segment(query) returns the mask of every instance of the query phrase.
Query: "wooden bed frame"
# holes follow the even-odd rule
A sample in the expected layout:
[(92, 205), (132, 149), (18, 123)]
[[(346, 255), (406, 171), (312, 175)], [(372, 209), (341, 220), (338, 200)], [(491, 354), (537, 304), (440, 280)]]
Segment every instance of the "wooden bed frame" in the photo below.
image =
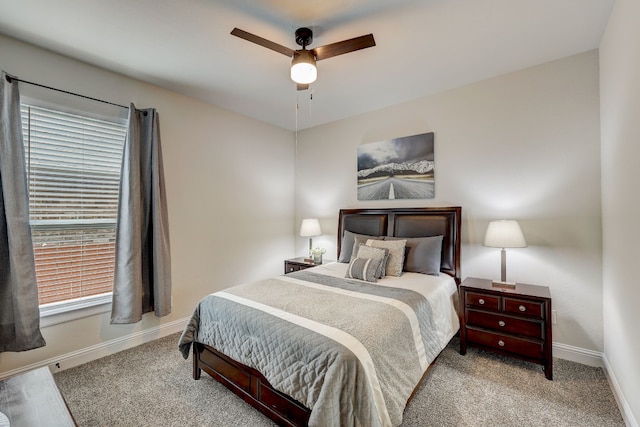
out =
[[(375, 236), (414, 237), (423, 237), (443, 235), (441, 272), (451, 275), (459, 286), (460, 282), (460, 245), (461, 207), (429, 207), (423, 208), (353, 209), (344, 209), (339, 211), (338, 234), (338, 255), (344, 230), (360, 234)], [(199, 380), (203, 370), (278, 424), (284, 426), (307, 426), (311, 410), (292, 398), (274, 389), (260, 372), (232, 359), (210, 346), (195, 341), (193, 348), (193, 378)], [(409, 401), (419, 386), (418, 384)]]

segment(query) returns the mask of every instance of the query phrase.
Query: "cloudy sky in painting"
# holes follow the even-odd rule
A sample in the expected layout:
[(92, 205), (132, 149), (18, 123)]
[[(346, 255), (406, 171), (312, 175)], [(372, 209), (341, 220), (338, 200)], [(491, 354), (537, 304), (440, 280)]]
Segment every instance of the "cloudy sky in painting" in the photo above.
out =
[(384, 164), (392, 163), (415, 162), (423, 160), (434, 160), (434, 133), (427, 133), (360, 145), (358, 148), (358, 171), (375, 167)]

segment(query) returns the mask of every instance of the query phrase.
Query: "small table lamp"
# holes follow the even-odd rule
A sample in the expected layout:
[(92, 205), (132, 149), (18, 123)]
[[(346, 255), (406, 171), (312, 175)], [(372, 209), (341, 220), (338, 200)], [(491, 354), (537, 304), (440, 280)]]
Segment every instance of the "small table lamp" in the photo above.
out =
[(521, 248), (527, 246), (526, 242), (519, 224), (516, 220), (498, 220), (490, 222), (487, 229), (483, 246), (490, 247), (501, 248), (501, 283), (508, 284), (506, 281), (506, 252), (505, 248)]
[(309, 237), (309, 256), (311, 256), (312, 244), (312, 237), (318, 236), (322, 234), (320, 226), (318, 219), (313, 218), (303, 219), (301, 224), (300, 231), (300, 237)]

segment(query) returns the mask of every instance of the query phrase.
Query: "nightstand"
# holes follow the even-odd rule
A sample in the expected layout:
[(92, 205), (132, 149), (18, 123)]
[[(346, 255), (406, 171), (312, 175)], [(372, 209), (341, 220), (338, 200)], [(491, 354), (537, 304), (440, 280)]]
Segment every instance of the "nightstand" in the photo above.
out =
[(498, 285), (487, 279), (467, 278), (459, 286), (460, 300), (460, 354), (465, 355), (468, 345), (543, 365), (546, 378), (552, 381), (552, 338), (551, 315), (551, 295), (548, 287), (518, 283), (512, 286)]
[(316, 266), (311, 259), (304, 257), (299, 257), (295, 258), (284, 260), (284, 273), (286, 274)]

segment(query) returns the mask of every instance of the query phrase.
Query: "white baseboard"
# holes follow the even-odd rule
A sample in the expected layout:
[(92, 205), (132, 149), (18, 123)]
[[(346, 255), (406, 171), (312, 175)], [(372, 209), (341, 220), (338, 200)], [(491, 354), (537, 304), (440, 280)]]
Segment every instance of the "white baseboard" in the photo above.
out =
[(603, 353), (604, 370), (612, 391), (627, 427), (638, 427), (638, 423), (635, 419), (627, 401), (625, 399), (619, 384), (606, 356)]
[(602, 367), (604, 372), (624, 421), (627, 427), (639, 427), (637, 422), (634, 417), (621, 389), (618, 382), (605, 354), (600, 352), (567, 345), (559, 343), (553, 343), (553, 356), (558, 358), (596, 367)]
[(603, 357), (603, 353), (560, 343), (554, 342), (552, 346), (553, 356), (565, 360), (571, 361), (590, 366), (604, 368)]
[(2, 377), (10, 377), (27, 371), (46, 366), (54, 373), (77, 366), (157, 339), (182, 331), (186, 325), (190, 318), (188, 317), (138, 332), (75, 351), (2, 373)]

